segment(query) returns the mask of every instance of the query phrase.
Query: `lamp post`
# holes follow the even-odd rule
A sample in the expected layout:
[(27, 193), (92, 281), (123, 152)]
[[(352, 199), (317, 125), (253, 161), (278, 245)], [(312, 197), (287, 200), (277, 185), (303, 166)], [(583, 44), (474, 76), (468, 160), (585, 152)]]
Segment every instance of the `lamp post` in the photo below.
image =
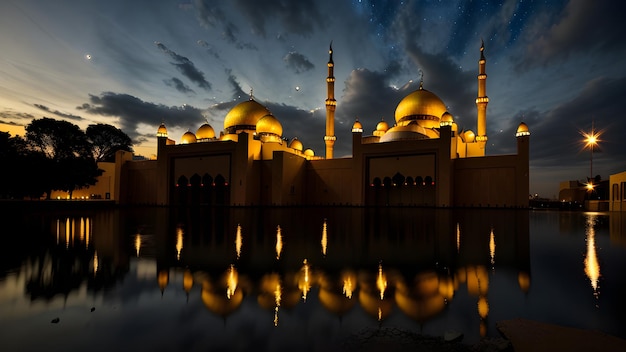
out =
[(591, 192), (594, 188), (593, 181), (594, 180), (593, 173), (593, 152), (594, 148), (599, 142), (599, 136), (600, 134), (595, 131), (593, 122), (592, 120), (592, 125), (591, 132), (587, 133), (583, 132), (582, 134), (585, 138), (584, 140), (585, 144), (585, 148), (590, 148), (590, 178), (587, 187)]

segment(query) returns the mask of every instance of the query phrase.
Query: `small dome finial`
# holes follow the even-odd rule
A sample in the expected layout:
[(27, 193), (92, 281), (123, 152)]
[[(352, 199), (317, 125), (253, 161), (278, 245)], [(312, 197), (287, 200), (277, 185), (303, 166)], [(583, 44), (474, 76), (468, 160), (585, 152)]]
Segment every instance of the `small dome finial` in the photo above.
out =
[(250, 96), (249, 100), (253, 100), (253, 88), (250, 88)]
[(423, 70), (419, 69), (420, 79), (420, 84), (419, 89), (422, 90), (423, 90), (423, 86), (424, 76)]

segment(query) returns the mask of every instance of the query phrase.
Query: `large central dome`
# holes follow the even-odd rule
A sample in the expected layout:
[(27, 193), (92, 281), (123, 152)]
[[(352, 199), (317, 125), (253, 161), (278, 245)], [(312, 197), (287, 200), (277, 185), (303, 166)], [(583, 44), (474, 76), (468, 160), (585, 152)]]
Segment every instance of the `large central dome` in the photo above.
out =
[(440, 128), (440, 118), (447, 110), (446, 106), (438, 96), (431, 92), (421, 87), (403, 98), (397, 106), (395, 113), (395, 120), (398, 126), (405, 126), (415, 120), (421, 127), (428, 128)]
[(224, 120), (224, 130), (228, 133), (236, 133), (240, 130), (256, 130), (257, 122), (266, 115), (270, 114), (269, 110), (264, 106), (253, 99), (251, 99), (238, 104), (229, 111)]

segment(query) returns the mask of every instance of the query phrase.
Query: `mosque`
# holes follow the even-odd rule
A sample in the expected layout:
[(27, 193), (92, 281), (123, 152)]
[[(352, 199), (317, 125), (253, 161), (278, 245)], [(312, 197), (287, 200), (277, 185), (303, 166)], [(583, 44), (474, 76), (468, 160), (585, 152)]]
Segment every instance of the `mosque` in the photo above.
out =
[(282, 124), (267, 108), (253, 97), (233, 107), (224, 118), (223, 130), (219, 133), (208, 123), (201, 125), (195, 133), (187, 131), (178, 143), (169, 138), (166, 126), (162, 124), (157, 131), (157, 160), (133, 161), (130, 153), (119, 151), (111, 199), (121, 204), (254, 206), (261, 205), (339, 205), (368, 206), (372, 205), (454, 207), (527, 207), (529, 196), (529, 129), (523, 122), (519, 124), (516, 135), (518, 153), (511, 155), (486, 156), (485, 151), (488, 139), (487, 126), (486, 62), (483, 43), (480, 48), (478, 82), (476, 131), (460, 130), (442, 100), (423, 86), (404, 97), (397, 105), (393, 125), (381, 120), (370, 135), (364, 133), (364, 127), (357, 118), (352, 127), (352, 157), (334, 158), (335, 130), (334, 66), (332, 45), (329, 52), (326, 108), (325, 157), (318, 156), (298, 139), (284, 140)]

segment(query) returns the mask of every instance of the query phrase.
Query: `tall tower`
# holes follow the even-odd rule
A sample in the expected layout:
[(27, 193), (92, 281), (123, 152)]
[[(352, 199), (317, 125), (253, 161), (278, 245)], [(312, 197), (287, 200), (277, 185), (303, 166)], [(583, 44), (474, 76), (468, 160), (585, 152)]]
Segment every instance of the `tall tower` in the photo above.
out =
[(329, 52), (328, 72), (327, 83), (327, 99), (325, 100), (326, 110), (326, 132), (324, 138), (326, 148), (325, 153), (326, 159), (333, 159), (333, 149), (336, 138), (334, 128), (335, 123), (334, 118), (336, 106), (336, 101), (334, 97), (334, 84), (335, 80), (334, 73), (334, 65), (332, 56), (333, 52), (332, 47), (332, 40), (331, 42)]
[(478, 95), (476, 99), (477, 113), (477, 130), (476, 141), (479, 143), (479, 147), (484, 151), (486, 143), (488, 139), (486, 131), (486, 112), (489, 99), (486, 94), (486, 82), (487, 76), (485, 72), (485, 67), (486, 61), (484, 55), (484, 42), (481, 41), (479, 66), (478, 83)]

